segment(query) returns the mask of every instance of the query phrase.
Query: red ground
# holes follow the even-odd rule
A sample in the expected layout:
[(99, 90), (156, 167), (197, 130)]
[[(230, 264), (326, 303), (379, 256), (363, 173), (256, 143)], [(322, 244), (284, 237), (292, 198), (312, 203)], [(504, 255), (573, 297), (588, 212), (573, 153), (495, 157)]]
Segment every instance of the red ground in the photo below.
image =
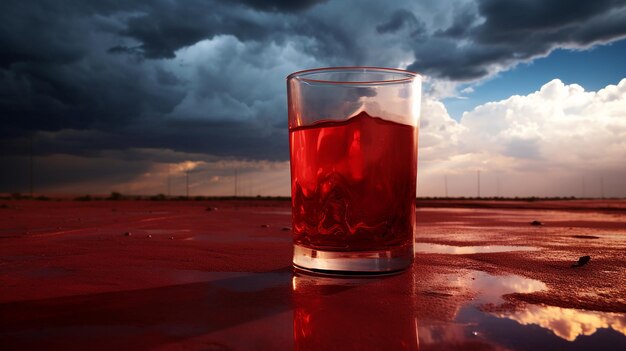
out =
[[(462, 307), (478, 294), (468, 282), (478, 270), (497, 276), (513, 274), (544, 282), (548, 289), (532, 293), (514, 293), (505, 296), (507, 304), (483, 309), (523, 309), (527, 303), (626, 314), (626, 203), (618, 201), (514, 202), (447, 202), (457, 208), (438, 208), (443, 202), (418, 203), (416, 241), (459, 246), (510, 245), (534, 246), (539, 250), (457, 255), (437, 254), (418, 254), (411, 271), (394, 277), (337, 282), (313, 277), (291, 275), (290, 203), (283, 201), (161, 202), (139, 201), (3, 201), (0, 210), (0, 345), (8, 345), (10, 349), (282, 349), (330, 349), (328, 342), (340, 349), (342, 340), (351, 340), (350, 346), (376, 350), (381, 343), (396, 349), (415, 349), (419, 331), (420, 349), (448, 349), (453, 344), (466, 349), (500, 349), (497, 343), (481, 339), (467, 339), (454, 323), (440, 331), (446, 337), (434, 337), (438, 323), (452, 323)], [(591, 255), (590, 263), (580, 268), (570, 267), (582, 255)], [(532, 220), (544, 222), (543, 226), (530, 226)], [(386, 329), (385, 338), (375, 333)], [(206, 211), (207, 207), (217, 207), (218, 211)], [(255, 276), (246, 272), (265, 272)]]

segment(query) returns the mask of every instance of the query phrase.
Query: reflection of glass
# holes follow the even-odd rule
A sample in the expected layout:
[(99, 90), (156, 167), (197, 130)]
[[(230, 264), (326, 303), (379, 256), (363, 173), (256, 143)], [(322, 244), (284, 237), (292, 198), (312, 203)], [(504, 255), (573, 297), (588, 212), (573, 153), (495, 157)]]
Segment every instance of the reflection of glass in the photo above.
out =
[[(323, 277), (295, 274), (293, 278), (294, 321), (294, 350), (352, 349), (357, 350), (418, 350), (417, 320), (413, 314), (414, 301), (412, 291), (412, 277), (408, 274), (386, 279), (396, 279), (392, 284), (388, 284), (385, 278), (366, 278), (358, 279)], [(389, 286), (398, 292), (390, 295)]]
[(534, 324), (550, 330), (556, 335), (568, 341), (574, 341), (578, 336), (585, 335), (593, 335), (598, 329), (605, 328), (610, 328), (626, 336), (626, 315), (617, 313), (590, 311), (562, 308), (553, 306), (548, 306), (528, 305), (522, 310), (507, 312), (493, 313), (498, 317), (511, 319), (516, 321), (521, 324), (526, 325)]
[(413, 248), (417, 163), (417, 133), (422, 79), (414, 73), (402, 70), (367, 67), (338, 67), (297, 72), (287, 77), (292, 189), (292, 210), (294, 241), (294, 265), (313, 270), (353, 272), (386, 272), (404, 269), (413, 262)]

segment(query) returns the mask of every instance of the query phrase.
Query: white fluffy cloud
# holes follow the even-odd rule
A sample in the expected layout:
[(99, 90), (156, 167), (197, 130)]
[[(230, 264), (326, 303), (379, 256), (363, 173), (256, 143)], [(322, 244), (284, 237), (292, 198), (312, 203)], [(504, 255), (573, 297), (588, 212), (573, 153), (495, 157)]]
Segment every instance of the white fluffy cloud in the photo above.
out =
[[(513, 96), (505, 100), (483, 104), (464, 114), (459, 123), (452, 119), (441, 103), (428, 100), (424, 102), (420, 140), (420, 195), (443, 195), (442, 177), (447, 174), (457, 185), (450, 195), (472, 196), (477, 193), (476, 172), (480, 170), (485, 183), (482, 195), (490, 196), (499, 195), (555, 195), (598, 196), (602, 193), (625, 195), (626, 189), (620, 178), (626, 174), (626, 79), (597, 91), (586, 91), (577, 84), (566, 85), (556, 78), (542, 86), (540, 90), (525, 96)], [(552, 194), (545, 194), (546, 189), (552, 189)], [(500, 189), (504, 182), (508, 191)]]

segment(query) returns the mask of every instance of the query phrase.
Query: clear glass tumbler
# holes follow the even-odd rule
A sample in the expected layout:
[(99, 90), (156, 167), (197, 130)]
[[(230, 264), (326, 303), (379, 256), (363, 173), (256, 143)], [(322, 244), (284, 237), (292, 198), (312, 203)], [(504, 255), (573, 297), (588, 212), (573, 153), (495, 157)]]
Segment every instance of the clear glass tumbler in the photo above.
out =
[(417, 161), (418, 126), (421, 97), (421, 77), (413, 72), (395, 69), (370, 67), (337, 67), (307, 70), (293, 73), (287, 77), (289, 131), (290, 141), (292, 212), (294, 243), (293, 265), (301, 269), (331, 273), (387, 273), (405, 269), (413, 262)]

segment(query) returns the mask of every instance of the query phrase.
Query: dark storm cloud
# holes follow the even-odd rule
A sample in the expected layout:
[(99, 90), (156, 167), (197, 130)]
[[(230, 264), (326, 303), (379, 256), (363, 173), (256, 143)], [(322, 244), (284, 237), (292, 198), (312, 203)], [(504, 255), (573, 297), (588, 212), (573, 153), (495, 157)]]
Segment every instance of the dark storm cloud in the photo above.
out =
[(623, 6), (623, 1), (613, 0), (599, 0), (595, 1), (577, 0), (570, 0), (566, 2), (554, 0), (516, 0), (510, 1), (484, 0), (479, 3), (479, 12), (486, 18), (481, 34), (488, 36), (490, 34), (520, 34), (551, 29), (557, 29), (575, 23), (582, 25), (589, 19), (607, 12), (616, 7)]
[(288, 0), (276, 0), (272, 1), (260, 0), (240, 0), (236, 1), (256, 9), (265, 11), (296, 12), (304, 10), (309, 8), (319, 3), (325, 2), (327, 0), (302, 0), (298, 1)]
[[(259, 39), (272, 33), (274, 23), (263, 23), (262, 16), (255, 12), (204, 1), (187, 1), (183, 4), (170, 1), (159, 1), (138, 16), (133, 16), (126, 20), (126, 28), (120, 31), (120, 35), (137, 40), (141, 44), (137, 47), (149, 58), (174, 58), (176, 50), (193, 44), (203, 39), (212, 37), (218, 34), (232, 34), (243, 40)], [(120, 50), (129, 49), (121, 45), (110, 50)]]
[(284, 160), (288, 156), (284, 78), (289, 72), (314, 66), (355, 65), (407, 66), (432, 77), (458, 81), (478, 80), (523, 61), (546, 54), (558, 47), (587, 47), (598, 42), (607, 42), (626, 36), (626, 8), (623, 1), (507, 1), (479, 0), (382, 2), (378, 1), (241, 1), (157, 0), (148, 2), (128, 0), (55, 0), (23, 1), (7, 0), (0, 3), (0, 110), (2, 147), (4, 155), (24, 155), (29, 152), (23, 141), (35, 134), (38, 155), (66, 154), (95, 156), (108, 150), (128, 150), (138, 148), (164, 149), (226, 157)]
[[(88, 129), (92, 128), (116, 130), (144, 117), (157, 118), (173, 111), (189, 91), (180, 86), (181, 80), (175, 75), (144, 59), (173, 58), (175, 51), (221, 34), (233, 35), (243, 41), (277, 41), (285, 30), (281, 12), (303, 10), (315, 4), (311, 1), (294, 6), (282, 1), (257, 3), (253, 1), (236, 4), (227, 2), (193, 1), (178, 2), (161, 0), (147, 4), (121, 1), (42, 1), (35, 4), (13, 1), (5, 2), (0, 18), (0, 63), (4, 69), (0, 73), (2, 98), (0, 102), (3, 115), (3, 135), (9, 136), (30, 130)], [(203, 85), (210, 90), (219, 90), (215, 78)], [(272, 15), (264, 15), (260, 10), (272, 11)]]
[(479, 18), (476, 10), (470, 6), (463, 6), (455, 9), (452, 24), (444, 30), (440, 30), (435, 32), (435, 36), (445, 36), (455, 38), (463, 38), (478, 20)]
[[(231, 2), (210, 2), (198, 0), (182, 2), (162, 1), (154, 2), (153, 6), (144, 10), (142, 15), (130, 17), (127, 21), (127, 27), (119, 33), (127, 37), (135, 39), (140, 42), (140, 46), (130, 47), (119, 45), (109, 48), (109, 52), (135, 52), (139, 50), (149, 58), (175, 58), (175, 51), (181, 48), (192, 45), (201, 40), (221, 34), (231, 34), (243, 41), (252, 40), (263, 40), (271, 37), (272, 40), (281, 40), (281, 36), (288, 30), (280, 13), (298, 12), (309, 8), (322, 1), (309, 0), (305, 1), (279, 1), (241, 0), (236, 2), (245, 6), (238, 6)], [(257, 11), (270, 11), (274, 14), (264, 14)]]
[[(570, 44), (587, 45), (595, 41), (600, 41), (612, 38), (616, 35), (624, 35), (626, 29), (624, 11), (624, 3), (612, 0), (590, 1), (568, 1), (566, 6), (562, 6), (562, 2), (550, 1), (515, 1), (503, 6), (503, 2), (489, 0), (481, 3), (479, 8), (486, 21), (474, 29), (474, 37), (477, 43), (488, 45), (509, 45), (513, 42), (520, 46), (519, 52), (527, 51), (528, 56), (534, 54), (533, 50), (540, 52), (557, 44)], [(598, 29), (598, 24), (608, 24), (607, 28), (614, 31), (605, 36)]]
[(399, 10), (395, 11), (389, 19), (389, 20), (377, 26), (376, 29), (379, 33), (393, 33), (406, 26), (414, 30), (417, 28), (423, 29), (423, 24), (416, 18), (414, 14), (404, 8)]
[(479, 79), (497, 70), (509, 67), (519, 62), (548, 54), (552, 50), (559, 47), (586, 47), (596, 43), (605, 42), (626, 36), (626, 5), (623, 1), (607, 0), (596, 1), (520, 0), (507, 1), (489, 0), (479, 0), (475, 9), (468, 7), (457, 10), (450, 26), (436, 31), (431, 40), (414, 46), (415, 55), (418, 59), (408, 68), (434, 76), (455, 80), (472, 80)]
[(142, 8), (130, 2), (76, 2), (40, 1), (35, 4), (17, 1), (4, 2), (0, 14), (0, 56), (3, 67), (0, 71), (1, 92), (0, 108), (3, 120), (2, 137), (18, 136), (26, 131), (33, 130), (88, 129), (114, 129), (142, 116), (145, 112), (164, 113), (170, 111), (182, 98), (182, 92), (157, 84), (146, 78), (148, 69), (141, 67), (139, 61), (126, 58), (109, 58), (99, 45), (101, 40), (106, 40), (106, 32), (116, 25), (116, 19), (103, 17), (121, 11), (137, 11)]

